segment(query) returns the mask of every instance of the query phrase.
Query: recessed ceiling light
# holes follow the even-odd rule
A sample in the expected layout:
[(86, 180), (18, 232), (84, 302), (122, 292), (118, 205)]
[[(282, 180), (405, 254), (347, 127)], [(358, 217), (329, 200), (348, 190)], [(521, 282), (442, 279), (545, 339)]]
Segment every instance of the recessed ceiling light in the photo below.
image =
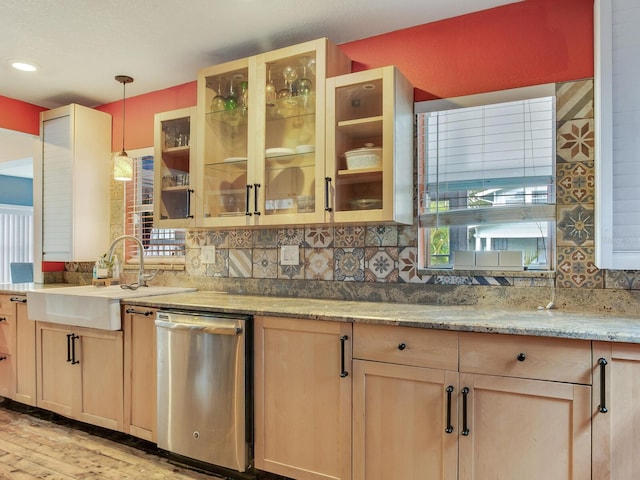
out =
[(37, 66), (31, 63), (29, 63), (18, 61), (13, 61), (12, 60), (11, 65), (15, 69), (27, 72), (33, 72), (38, 70)]

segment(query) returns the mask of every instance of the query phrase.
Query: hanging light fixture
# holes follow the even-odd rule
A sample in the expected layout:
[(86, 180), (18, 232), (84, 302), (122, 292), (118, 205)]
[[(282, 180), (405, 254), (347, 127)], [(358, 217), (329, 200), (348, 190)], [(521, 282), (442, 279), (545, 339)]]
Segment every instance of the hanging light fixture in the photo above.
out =
[(124, 149), (125, 143), (125, 111), (126, 89), (126, 84), (133, 82), (133, 78), (125, 75), (118, 75), (114, 78), (119, 82), (123, 84), (123, 99), (122, 103), (123, 107), (122, 122), (122, 149), (120, 153), (114, 157), (114, 179), (120, 181), (130, 181), (133, 177), (133, 162)]

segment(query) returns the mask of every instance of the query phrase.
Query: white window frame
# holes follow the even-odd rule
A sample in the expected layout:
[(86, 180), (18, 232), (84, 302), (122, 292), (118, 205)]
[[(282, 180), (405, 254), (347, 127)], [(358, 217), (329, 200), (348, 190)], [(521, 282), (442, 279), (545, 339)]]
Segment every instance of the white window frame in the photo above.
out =
[[(555, 83), (550, 83), (507, 90), (443, 99), (415, 103), (414, 110), (416, 115), (424, 113), (460, 108), (471, 107), (544, 97), (555, 96)], [(426, 234), (428, 227), (422, 225), (418, 221), (418, 264), (419, 270), (442, 270), (451, 269), (453, 265), (441, 266), (429, 266), (428, 238)], [(545, 271), (554, 269), (555, 260), (555, 220), (549, 220), (552, 224), (549, 230), (550, 240), (547, 249), (548, 260)], [(555, 218), (555, 199), (553, 204), (548, 204), (543, 207), (548, 216)], [(460, 215), (469, 215), (471, 212), (461, 212)], [(510, 212), (502, 212), (507, 219)], [(501, 270), (497, 266), (494, 270)], [(420, 211), (420, 205), (417, 210)]]

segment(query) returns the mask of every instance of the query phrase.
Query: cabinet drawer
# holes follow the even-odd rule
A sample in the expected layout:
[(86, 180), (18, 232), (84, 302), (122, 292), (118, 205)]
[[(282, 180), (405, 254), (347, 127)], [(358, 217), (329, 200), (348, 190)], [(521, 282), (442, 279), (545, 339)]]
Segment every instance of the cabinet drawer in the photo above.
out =
[(15, 319), (14, 315), (8, 315), (4, 313), (0, 313), (0, 351), (11, 353), (13, 352), (13, 327), (15, 323)]
[(0, 295), (0, 317), (4, 316), (5, 314), (12, 315), (15, 313), (15, 303), (10, 301), (11, 296), (7, 295)]
[(407, 365), (452, 370), (458, 370), (458, 334), (454, 332), (408, 327), (364, 324), (354, 324), (353, 353), (354, 358)]
[(586, 384), (591, 384), (591, 347), (589, 341), (541, 337), (534, 337), (472, 333), (460, 333), (460, 372), (477, 373)]

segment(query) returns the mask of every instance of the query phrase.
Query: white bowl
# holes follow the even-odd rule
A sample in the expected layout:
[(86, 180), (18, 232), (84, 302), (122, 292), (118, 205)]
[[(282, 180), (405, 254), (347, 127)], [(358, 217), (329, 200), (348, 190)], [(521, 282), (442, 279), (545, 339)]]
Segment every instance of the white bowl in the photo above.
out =
[(347, 163), (347, 169), (351, 170), (355, 169), (376, 168), (381, 166), (382, 156), (382, 147), (365, 147), (345, 152), (345, 155)]

